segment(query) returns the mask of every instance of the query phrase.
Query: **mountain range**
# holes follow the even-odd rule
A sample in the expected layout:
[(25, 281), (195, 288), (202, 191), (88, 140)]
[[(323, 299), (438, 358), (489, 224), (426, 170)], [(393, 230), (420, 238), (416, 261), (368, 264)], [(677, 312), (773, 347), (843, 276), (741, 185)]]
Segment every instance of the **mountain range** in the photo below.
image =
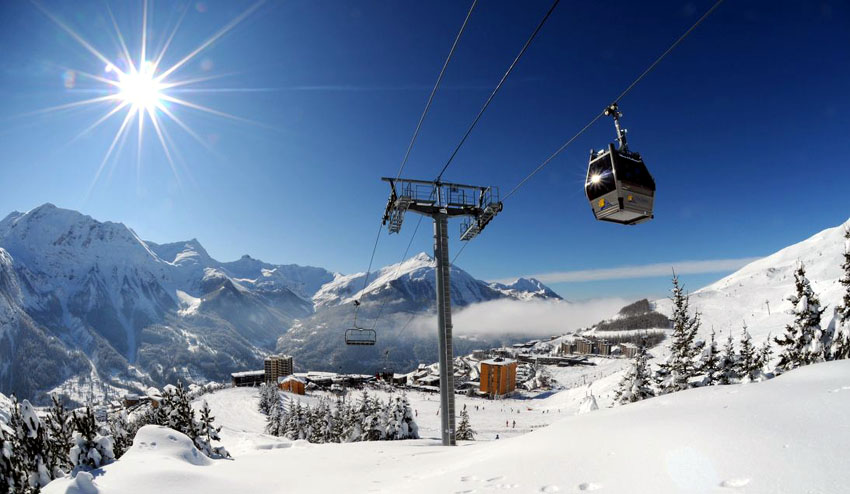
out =
[[(393, 343), (396, 365), (410, 366), (421, 360), (432, 360), (437, 351), (433, 342), (408, 333), (397, 347), (392, 337), (383, 339), (380, 348), (350, 350), (344, 346), (343, 329), (352, 322), (354, 300), (360, 301), (358, 312), (364, 324), (380, 315), (381, 334), (398, 334), (410, 316), (434, 310), (434, 260), (425, 253), (373, 272), (364, 288), (365, 273), (342, 275), (319, 267), (269, 264), (246, 255), (232, 263), (214, 260), (197, 240), (160, 244), (141, 239), (133, 230), (120, 223), (98, 221), (78, 212), (45, 204), (25, 213), (13, 212), (0, 222), (0, 391), (43, 401), (49, 392), (60, 392), (77, 401), (167, 382), (225, 380), (231, 371), (260, 368), (263, 356), (278, 350), (296, 355), (296, 368), (370, 372), (386, 356), (382, 349)], [(492, 284), (476, 279), (457, 267), (451, 267), (451, 302), (458, 307), (498, 299), (562, 301), (560, 296), (538, 281), (521, 279), (510, 285)]]

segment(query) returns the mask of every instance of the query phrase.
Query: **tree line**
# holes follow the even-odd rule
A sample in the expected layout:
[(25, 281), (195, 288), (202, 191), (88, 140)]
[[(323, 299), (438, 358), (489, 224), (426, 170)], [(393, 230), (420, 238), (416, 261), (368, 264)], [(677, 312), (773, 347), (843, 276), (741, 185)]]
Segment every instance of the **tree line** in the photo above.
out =
[(772, 340), (778, 347), (778, 361), (773, 370), (769, 369), (773, 352), (770, 336), (759, 349), (754, 346), (744, 323), (736, 352), (734, 339), (730, 333), (722, 349), (718, 348), (713, 329), (708, 344), (695, 340), (701, 324), (700, 313), (690, 314), (689, 297), (674, 274), (672, 281), (672, 299), (673, 305), (671, 354), (654, 369), (650, 368), (646, 344), (642, 344), (629, 369), (620, 383), (615, 395), (615, 402), (622, 404), (694, 387), (764, 380), (798, 367), (818, 362), (850, 358), (850, 230), (845, 230), (845, 246), (840, 283), (845, 289), (841, 303), (836, 307), (833, 323), (823, 327), (823, 315), (826, 311), (806, 276), (804, 264), (799, 261), (795, 269), (795, 292), (787, 298), (792, 305), (793, 320), (786, 325), (784, 334)]
[(357, 402), (350, 403), (340, 399), (333, 403), (321, 398), (315, 406), (305, 405), (298, 400), (291, 399), (285, 400), (281, 397), (276, 386), (263, 384), (260, 389), (259, 411), (267, 415), (266, 432), (271, 435), (282, 437), (292, 440), (306, 440), (312, 443), (341, 443), (367, 441), (419, 439), (418, 426), (406, 395), (394, 395), (383, 401), (364, 390)]

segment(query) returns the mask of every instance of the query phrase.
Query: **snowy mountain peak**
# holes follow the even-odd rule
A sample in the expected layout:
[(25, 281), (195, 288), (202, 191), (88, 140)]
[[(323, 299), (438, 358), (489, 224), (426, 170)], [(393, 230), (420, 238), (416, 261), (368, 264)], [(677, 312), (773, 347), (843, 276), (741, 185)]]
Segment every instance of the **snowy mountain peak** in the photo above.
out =
[(562, 298), (550, 288), (535, 278), (524, 278), (520, 277), (510, 284), (492, 283), (489, 285), (494, 289), (512, 297), (523, 300), (536, 299), (550, 299), (561, 300)]

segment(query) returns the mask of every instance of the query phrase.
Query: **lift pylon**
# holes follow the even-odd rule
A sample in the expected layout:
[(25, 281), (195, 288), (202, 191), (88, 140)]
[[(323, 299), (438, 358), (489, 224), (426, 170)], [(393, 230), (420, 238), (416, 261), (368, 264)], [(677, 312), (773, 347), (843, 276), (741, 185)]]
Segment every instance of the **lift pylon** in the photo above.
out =
[(461, 227), (461, 240), (467, 241), (477, 236), (502, 209), (497, 187), (482, 187), (433, 181), (381, 178), (390, 184), (391, 192), (382, 221), (391, 234), (400, 232), (406, 211), (410, 211), (430, 217), (434, 220), (434, 256), (436, 260), (436, 293), (438, 324), (441, 412), (441, 433), (443, 446), (456, 445), (455, 432), (454, 377), (450, 288), (450, 267), (447, 230), (448, 218), (458, 216), (467, 217)]

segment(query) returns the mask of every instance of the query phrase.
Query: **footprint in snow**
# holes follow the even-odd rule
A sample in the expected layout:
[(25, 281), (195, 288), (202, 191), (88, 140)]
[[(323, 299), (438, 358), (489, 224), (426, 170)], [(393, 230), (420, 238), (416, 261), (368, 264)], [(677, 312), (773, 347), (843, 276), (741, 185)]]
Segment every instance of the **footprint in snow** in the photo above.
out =
[(475, 489), (468, 489), (470, 490), (455, 491), (455, 493), (453, 494), (473, 494), (477, 492), (477, 490)]
[(556, 485), (546, 485), (548, 486), (543, 486), (540, 490), (540, 492), (548, 494), (555, 493), (560, 491), (560, 488)]
[(585, 482), (578, 485), (579, 490), (584, 491), (594, 491), (598, 490), (602, 488), (602, 486), (603, 485), (592, 482)]
[(471, 475), (467, 476), (462, 476), (460, 480), (463, 482), (475, 481), (478, 480), (478, 477), (474, 475)]
[(751, 479), (747, 478), (735, 478), (731, 479), (727, 479), (720, 483), (720, 487), (731, 488), (739, 488), (744, 487), (749, 484)]
[(504, 476), (497, 476), (486, 480), (486, 482), (494, 482), (505, 479), (504, 478)]

